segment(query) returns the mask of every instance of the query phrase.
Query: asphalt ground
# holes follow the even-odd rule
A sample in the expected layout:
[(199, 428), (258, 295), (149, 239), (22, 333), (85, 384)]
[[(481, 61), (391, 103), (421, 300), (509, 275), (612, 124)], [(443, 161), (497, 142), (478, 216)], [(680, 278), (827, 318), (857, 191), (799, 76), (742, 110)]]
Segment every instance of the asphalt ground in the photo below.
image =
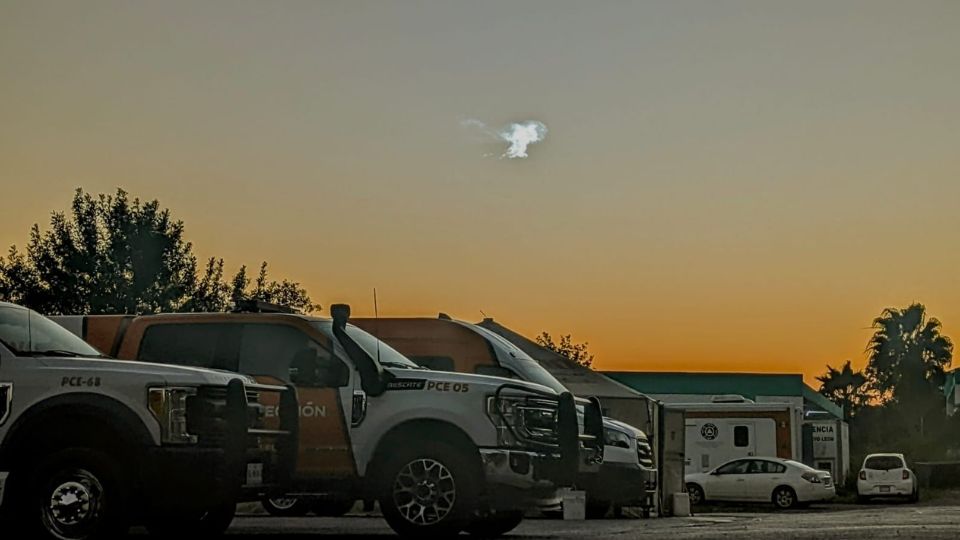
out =
[[(722, 507), (687, 518), (637, 519), (613, 519), (582, 521), (569, 521), (542, 519), (528, 519), (506, 537), (519, 539), (606, 538), (667, 538), (674, 540), (722, 538), (726, 539), (775, 540), (814, 539), (860, 540), (903, 539), (960, 539), (960, 506), (939, 505), (874, 504), (862, 506), (843, 504), (832, 504), (791, 511), (776, 512), (760, 507)], [(352, 516), (337, 518), (280, 518), (264, 516), (244, 515), (237, 518), (229, 532), (230, 538), (295, 539), (315, 537), (374, 538), (392, 537), (393, 533), (380, 517)]]

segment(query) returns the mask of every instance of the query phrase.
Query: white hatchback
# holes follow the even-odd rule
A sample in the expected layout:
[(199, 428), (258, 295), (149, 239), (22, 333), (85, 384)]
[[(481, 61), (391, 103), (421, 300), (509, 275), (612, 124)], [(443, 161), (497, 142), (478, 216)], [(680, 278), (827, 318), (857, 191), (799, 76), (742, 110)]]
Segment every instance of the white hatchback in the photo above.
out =
[(866, 457), (858, 476), (857, 487), (858, 498), (862, 503), (874, 497), (906, 497), (912, 502), (919, 501), (919, 485), (916, 475), (908, 468), (904, 455), (895, 453), (887, 453), (883, 454), (871, 454)]
[(833, 499), (836, 494), (832, 478), (829, 472), (816, 470), (804, 464), (787, 459), (751, 457), (730, 461), (708, 472), (686, 475), (685, 480), (691, 503), (695, 505), (708, 501), (759, 502), (771, 502), (778, 508), (786, 509), (802, 504)]

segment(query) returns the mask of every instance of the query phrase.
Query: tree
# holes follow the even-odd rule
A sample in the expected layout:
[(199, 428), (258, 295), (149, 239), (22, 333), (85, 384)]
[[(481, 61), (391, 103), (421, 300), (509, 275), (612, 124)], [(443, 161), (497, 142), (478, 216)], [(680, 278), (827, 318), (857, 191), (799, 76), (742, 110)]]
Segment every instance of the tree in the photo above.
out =
[(555, 342), (550, 334), (546, 332), (543, 332), (536, 337), (536, 342), (541, 346), (551, 350), (573, 362), (587, 368), (591, 368), (594, 359), (594, 355), (588, 352), (588, 342), (580, 343), (573, 343), (570, 334), (560, 336), (559, 343)]
[(925, 306), (915, 303), (904, 309), (887, 308), (873, 322), (874, 334), (869, 341), (867, 349), (869, 357), (866, 373), (872, 388), (883, 402), (892, 401), (909, 406), (926, 400), (932, 395), (940, 397), (940, 392), (945, 382), (945, 369), (952, 361), (953, 344), (949, 338), (941, 334), (942, 324), (935, 318), (927, 318)]
[(196, 283), (196, 263), (191, 244), (183, 239), (183, 223), (172, 219), (168, 210), (161, 209), (157, 201), (142, 202), (138, 199), (130, 201), (125, 191), (119, 189), (114, 196), (100, 195), (96, 198), (78, 189), (73, 198), (70, 213), (56, 212), (51, 217), (49, 230), (41, 233), (38, 225), (33, 226), (25, 254), (11, 247), (8, 257), (0, 260), (0, 297), (23, 304), (48, 314), (73, 313), (133, 313), (175, 311), (181, 308), (193, 294)]
[(868, 403), (870, 398), (867, 378), (862, 371), (854, 371), (850, 360), (847, 360), (840, 370), (828, 365), (826, 374), (816, 377), (822, 384), (819, 392), (836, 404), (843, 407), (845, 419), (849, 420), (856, 415), (859, 410)]
[(49, 230), (42, 232), (37, 224), (33, 226), (25, 253), (12, 246), (7, 257), (0, 257), (0, 299), (22, 304), (47, 314), (121, 313), (131, 314), (180, 311), (225, 311), (239, 300), (253, 298), (286, 304), (306, 312), (318, 309), (300, 283), (284, 279), (280, 282), (267, 280), (267, 264), (263, 262), (255, 290), (248, 290), (249, 283), (244, 266), (229, 282), (225, 279), (224, 259), (210, 258), (199, 276), (191, 244), (183, 239), (184, 226), (156, 201), (130, 200), (126, 192), (118, 189), (115, 195), (92, 196), (77, 189), (69, 213), (55, 212), (51, 217)]

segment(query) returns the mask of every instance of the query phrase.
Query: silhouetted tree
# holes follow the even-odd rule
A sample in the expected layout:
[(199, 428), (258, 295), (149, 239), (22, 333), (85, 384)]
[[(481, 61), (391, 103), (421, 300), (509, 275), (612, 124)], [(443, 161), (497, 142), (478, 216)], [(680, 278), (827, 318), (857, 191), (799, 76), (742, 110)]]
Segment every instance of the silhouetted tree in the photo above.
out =
[(867, 377), (860, 371), (854, 371), (850, 360), (847, 360), (840, 370), (828, 365), (826, 374), (816, 377), (822, 384), (819, 392), (836, 404), (843, 407), (845, 418), (848, 420), (856, 415), (859, 410), (870, 400), (870, 394)]
[(945, 382), (945, 369), (952, 361), (953, 344), (949, 338), (941, 334), (942, 324), (935, 318), (927, 318), (924, 305), (915, 303), (904, 309), (887, 308), (872, 324), (875, 331), (868, 344), (869, 361), (865, 371), (871, 386), (882, 402), (892, 400), (904, 405), (912, 405), (934, 393), (938, 396)]
[(130, 200), (126, 192), (118, 189), (115, 195), (89, 195), (77, 189), (69, 213), (53, 212), (49, 230), (41, 232), (38, 225), (33, 225), (25, 253), (12, 246), (7, 257), (0, 257), (0, 299), (25, 305), (47, 314), (146, 313), (180, 311), (224, 311), (240, 299), (255, 298), (286, 304), (306, 312), (317, 309), (304, 288), (296, 281), (268, 281), (264, 262), (255, 289), (249, 292), (245, 266), (229, 282), (225, 280), (223, 259), (210, 258), (199, 276), (191, 244), (183, 239), (184, 223), (172, 219), (169, 210), (161, 208), (158, 201)]
[(559, 343), (555, 342), (550, 334), (546, 332), (543, 332), (536, 337), (536, 342), (541, 346), (551, 350), (584, 367), (591, 368), (594, 359), (594, 355), (588, 352), (588, 342), (580, 343), (573, 343), (570, 335), (561, 335)]

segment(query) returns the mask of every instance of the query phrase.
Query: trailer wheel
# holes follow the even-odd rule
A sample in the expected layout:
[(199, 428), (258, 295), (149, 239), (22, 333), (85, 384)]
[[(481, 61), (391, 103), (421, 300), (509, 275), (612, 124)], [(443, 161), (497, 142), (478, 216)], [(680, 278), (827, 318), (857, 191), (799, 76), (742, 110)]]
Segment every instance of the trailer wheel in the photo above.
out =
[(479, 464), (470, 459), (473, 454), (445, 442), (434, 442), (428, 445), (412, 445), (407, 448), (400, 448), (394, 453), (386, 457), (380, 469), (383, 482), (379, 501), (384, 517), (393, 530), (401, 536), (414, 538), (455, 536), (468, 524), (477, 507), (480, 478)]
[(69, 448), (40, 458), (39, 462), (28, 477), (27, 496), (21, 507), (22, 513), (14, 517), (28, 531), (34, 532), (26, 537), (68, 540), (90, 540), (115, 537), (125, 534), (128, 527), (123, 478), (123, 474), (118, 470), (117, 461), (101, 451), (88, 448)]
[(304, 516), (310, 511), (311, 507), (310, 503), (302, 498), (290, 497), (282, 497), (270, 498), (266, 497), (261, 500), (262, 506), (270, 515), (280, 517), (297, 517)]

